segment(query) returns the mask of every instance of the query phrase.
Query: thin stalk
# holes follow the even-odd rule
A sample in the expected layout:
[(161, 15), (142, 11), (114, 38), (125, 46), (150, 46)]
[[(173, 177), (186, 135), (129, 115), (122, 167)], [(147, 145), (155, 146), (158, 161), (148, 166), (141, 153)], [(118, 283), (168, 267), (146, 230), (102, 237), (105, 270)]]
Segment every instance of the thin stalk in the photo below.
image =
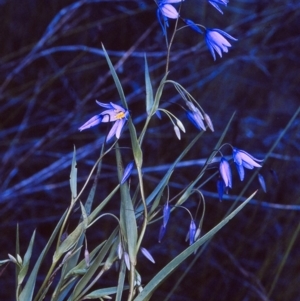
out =
[[(177, 31), (179, 16), (176, 20), (175, 27), (173, 33), (171, 37), (170, 42), (168, 46), (167, 52), (166, 65), (166, 73), (165, 71), (166, 75), (169, 71), (170, 54), (173, 41), (174, 41), (175, 35)], [(180, 3), (179, 11), (180, 13), (181, 5)]]

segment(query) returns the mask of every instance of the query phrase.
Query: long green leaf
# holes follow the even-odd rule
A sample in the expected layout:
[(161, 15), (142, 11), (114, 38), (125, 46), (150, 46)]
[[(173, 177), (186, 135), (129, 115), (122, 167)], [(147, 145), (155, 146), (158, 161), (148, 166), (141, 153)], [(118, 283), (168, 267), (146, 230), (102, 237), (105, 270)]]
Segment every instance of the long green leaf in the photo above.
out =
[(96, 257), (94, 261), (89, 268), (82, 278), (79, 280), (72, 294), (68, 300), (69, 301), (73, 301), (77, 299), (85, 288), (88, 283), (94, 275), (98, 269), (101, 264), (102, 264), (104, 259), (113, 243), (119, 229), (120, 228), (116, 228), (111, 234), (110, 236), (99, 253)]
[[(97, 182), (100, 174), (102, 161), (100, 161), (98, 165), (97, 170), (96, 176), (94, 180), (93, 185), (91, 189), (85, 204), (84, 209), (82, 209), (82, 212), (85, 212), (86, 216), (86, 226), (88, 222), (88, 216), (90, 215), (96, 191), (97, 186)], [(66, 273), (67, 273), (77, 265), (80, 253), (78, 252), (69, 260), (67, 261), (66, 266), (67, 264)], [(78, 242), (76, 246), (76, 250), (82, 246), (84, 239), (84, 232), (78, 241)], [(101, 150), (100, 157), (103, 155), (104, 148), (104, 144), (103, 143)], [(81, 221), (84, 220), (84, 216), (82, 214)], [(104, 206), (105, 202), (104, 204), (101, 206)]]
[[(74, 268), (67, 273), (66, 270), (62, 275), (60, 280), (61, 284), (60, 287), (57, 286), (52, 298), (51, 301), (62, 301), (66, 300), (65, 298), (69, 293), (72, 288), (76, 285), (78, 278), (85, 274), (87, 272), (87, 268), (85, 259), (83, 259)], [(90, 254), (90, 258), (91, 262), (93, 261), (95, 257), (98, 252), (102, 247), (105, 242), (103, 242), (94, 249)], [(63, 288), (62, 286), (63, 283)]]
[(124, 289), (124, 284), (126, 272), (126, 267), (124, 259), (123, 261), (122, 259), (120, 269), (119, 271), (118, 284), (117, 288), (116, 297), (115, 301), (121, 301)]
[(37, 274), (41, 264), (42, 263), (44, 258), (58, 233), (66, 215), (67, 211), (66, 211), (61, 218), (55, 228), (48, 242), (39, 257), (27, 281), (25, 286), (20, 295), (19, 300), (22, 301), (31, 301), (33, 296), (34, 289), (35, 287)]
[[(131, 117), (129, 117), (128, 124), (128, 125), (130, 132), (132, 146), (135, 160), (136, 164), (138, 168), (142, 166), (142, 152), (140, 146), (138, 142), (135, 128), (132, 122)], [(102, 46), (103, 50), (114, 81), (119, 94), (120, 99), (123, 106), (125, 108), (128, 110), (128, 107), (124, 92), (120, 81), (115, 70), (111, 61), (103, 45)]]
[[(127, 242), (129, 256), (132, 264), (135, 265), (136, 256), (137, 250), (136, 251), (137, 245), (137, 227), (135, 213), (132, 202), (127, 183), (125, 183), (120, 187), (121, 193), (121, 205), (120, 220), (122, 229), (122, 233), (126, 236), (125, 238)], [(117, 161), (118, 171), (119, 180), (121, 180), (123, 173), (123, 166), (121, 158), (121, 154), (119, 149), (120, 148), (116, 147), (116, 157)]]
[(139, 171), (142, 167), (143, 161), (143, 154), (141, 148), (141, 147), (138, 141), (135, 127), (133, 124), (131, 117), (130, 117), (128, 121), (128, 125), (130, 133), (132, 147), (134, 158), (136, 165), (136, 166)]
[(119, 287), (108, 287), (110, 288), (99, 289), (92, 292), (84, 297), (84, 299), (99, 299), (101, 297), (108, 296), (117, 292), (118, 288)]
[(76, 163), (76, 150), (74, 145), (74, 150), (73, 155), (71, 168), (70, 179), (70, 185), (72, 197), (72, 202), (76, 199), (77, 195), (77, 170)]
[(146, 55), (145, 56), (145, 80), (146, 98), (146, 110), (148, 115), (150, 115), (152, 111), (152, 109), (154, 102), (153, 95), (153, 91), (150, 77), (148, 65)]
[(23, 261), (22, 267), (19, 273), (18, 278), (18, 285), (21, 285), (26, 275), (28, 270), (33, 247), (35, 236), (36, 231), (34, 231), (32, 236), (27, 250), (24, 256)]
[(58, 262), (58, 261), (64, 253), (68, 251), (77, 244), (78, 241), (80, 237), (85, 229), (85, 222), (81, 222), (69, 236), (60, 244), (58, 248), (55, 252), (53, 256), (53, 261), (54, 263)]
[(173, 272), (174, 272), (177, 267), (189, 256), (202, 245), (210, 239), (231, 219), (253, 198), (256, 192), (255, 192), (248, 198), (237, 208), (229, 215), (205, 235), (185, 250), (176, 257), (168, 264), (154, 277), (152, 279), (144, 288), (142, 292), (133, 300), (135, 301), (143, 301), (148, 299), (153, 293), (158, 286)]
[(107, 61), (109, 68), (113, 78), (119, 94), (120, 99), (124, 108), (126, 108), (128, 111), (128, 108), (124, 92), (121, 84), (115, 70), (113, 65), (109, 57), (103, 44), (102, 43), (102, 48), (104, 52), (105, 57)]

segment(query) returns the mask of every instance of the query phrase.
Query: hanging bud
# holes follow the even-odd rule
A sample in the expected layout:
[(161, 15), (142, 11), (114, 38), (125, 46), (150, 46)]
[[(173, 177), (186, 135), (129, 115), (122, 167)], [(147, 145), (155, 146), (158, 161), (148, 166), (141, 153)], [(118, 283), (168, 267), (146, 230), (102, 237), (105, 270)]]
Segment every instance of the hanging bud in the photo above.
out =
[(124, 173), (121, 181), (121, 185), (125, 183), (126, 181), (130, 176), (131, 175), (134, 164), (134, 163), (132, 160), (126, 167), (124, 171)]
[(174, 125), (174, 130), (176, 135), (179, 140), (181, 140), (181, 134), (178, 126)]
[(192, 219), (190, 224), (189, 233), (189, 243), (191, 246), (194, 242), (195, 235), (196, 231), (196, 226), (194, 220)]
[(201, 234), (201, 230), (200, 227), (198, 227), (195, 234), (194, 238), (194, 242), (195, 241), (199, 238)]
[(232, 188), (232, 178), (230, 166), (227, 160), (223, 157), (221, 159), (219, 168), (221, 176), (224, 182), (226, 188), (227, 187)]
[(224, 190), (224, 182), (222, 178), (219, 178), (217, 181), (217, 188), (219, 197), (219, 201), (221, 202), (223, 198)]
[(181, 131), (185, 133), (185, 131), (186, 133), (185, 128), (182, 122), (178, 119), (175, 121), (177, 122), (177, 126), (179, 127)]
[(118, 245), (117, 252), (118, 250), (118, 257), (121, 261), (121, 259), (123, 255), (123, 250), (121, 240)]
[(154, 259), (148, 250), (142, 247), (141, 246), (141, 251), (144, 256), (150, 261), (153, 263), (155, 263), (155, 260)]
[(208, 114), (205, 113), (204, 115), (204, 119), (207, 125), (212, 132), (214, 132), (214, 129), (213, 124)]
[(130, 270), (130, 261), (129, 256), (127, 252), (123, 252), (125, 253), (122, 255), (124, 255), (124, 259), (127, 269)]
[(90, 255), (88, 250), (86, 247), (84, 254), (86, 266), (88, 268), (90, 265)]
[(262, 188), (265, 193), (267, 192), (266, 186), (264, 178), (261, 174), (258, 174), (258, 179), (260, 184)]
[(158, 242), (161, 243), (161, 241), (165, 233), (166, 229), (163, 224), (160, 228), (159, 237)]
[(169, 219), (170, 213), (170, 207), (168, 201), (167, 202), (164, 206), (163, 211), (163, 225), (165, 228), (167, 224)]

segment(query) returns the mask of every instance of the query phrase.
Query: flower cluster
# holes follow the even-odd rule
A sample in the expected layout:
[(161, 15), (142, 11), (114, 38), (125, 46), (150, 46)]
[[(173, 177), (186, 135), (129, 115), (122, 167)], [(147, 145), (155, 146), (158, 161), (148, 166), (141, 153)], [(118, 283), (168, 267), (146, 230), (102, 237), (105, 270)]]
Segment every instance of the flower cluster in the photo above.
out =
[[(233, 147), (233, 153), (232, 157), (235, 164), (241, 181), (244, 181), (245, 172), (244, 168), (248, 169), (252, 169), (255, 167), (263, 167), (259, 163), (263, 162), (263, 160), (260, 160), (254, 157), (245, 151)], [(220, 161), (219, 168), (221, 179), (218, 180), (217, 186), (220, 200), (222, 200), (223, 192), (224, 194), (224, 189), (232, 188), (232, 175), (230, 165), (226, 158), (222, 156)], [(259, 181), (264, 191), (266, 190), (263, 178), (260, 174), (259, 176)]]
[(214, 131), (214, 128), (211, 120), (209, 116), (209, 115), (204, 112), (203, 111), (203, 115), (200, 111), (191, 101), (186, 101), (186, 106), (188, 107), (188, 111), (187, 109), (186, 114), (188, 118), (191, 122), (197, 129), (206, 131), (206, 127), (204, 121), (205, 121), (207, 125), (210, 129), (212, 131)]
[[(186, 208), (182, 206), (179, 207), (183, 208), (188, 211), (189, 215), (190, 213), (191, 220), (186, 240), (189, 240), (189, 244), (191, 245), (199, 238), (200, 234), (200, 227), (197, 229), (195, 222), (189, 210)], [(168, 202), (164, 205), (163, 210), (163, 222), (160, 228), (158, 242), (161, 243), (162, 239), (165, 234), (167, 224), (169, 220), (170, 214), (170, 209), (169, 202)]]
[[(181, 18), (184, 23), (190, 28), (198, 33), (203, 35), (207, 46), (214, 60), (216, 60), (216, 52), (222, 58), (222, 52), (228, 53), (228, 48), (232, 46), (228, 40), (237, 41), (237, 39), (233, 37), (224, 31), (216, 28), (212, 29), (207, 28), (202, 25), (198, 25), (190, 19), (182, 18), (176, 8), (171, 4), (182, 3), (184, 0), (161, 0), (157, 2), (158, 7), (157, 12), (157, 16), (162, 29), (165, 36), (166, 34), (166, 28), (169, 27), (168, 19), (176, 19)], [(221, 10), (219, 5), (227, 6), (228, 2), (227, 0), (208, 0), (209, 3), (221, 13), (223, 14), (223, 11)]]

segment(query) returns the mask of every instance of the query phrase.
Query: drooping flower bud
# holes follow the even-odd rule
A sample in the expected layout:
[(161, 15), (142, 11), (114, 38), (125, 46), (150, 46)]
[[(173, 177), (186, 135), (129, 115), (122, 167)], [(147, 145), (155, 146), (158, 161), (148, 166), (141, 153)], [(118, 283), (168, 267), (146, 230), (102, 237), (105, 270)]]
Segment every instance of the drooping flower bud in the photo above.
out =
[(226, 188), (227, 187), (233, 188), (232, 187), (232, 178), (230, 166), (227, 160), (223, 157), (221, 159), (219, 168), (221, 176), (224, 182)]
[(194, 242), (196, 231), (196, 226), (194, 220), (192, 219), (190, 224), (189, 231), (189, 243), (191, 246)]

